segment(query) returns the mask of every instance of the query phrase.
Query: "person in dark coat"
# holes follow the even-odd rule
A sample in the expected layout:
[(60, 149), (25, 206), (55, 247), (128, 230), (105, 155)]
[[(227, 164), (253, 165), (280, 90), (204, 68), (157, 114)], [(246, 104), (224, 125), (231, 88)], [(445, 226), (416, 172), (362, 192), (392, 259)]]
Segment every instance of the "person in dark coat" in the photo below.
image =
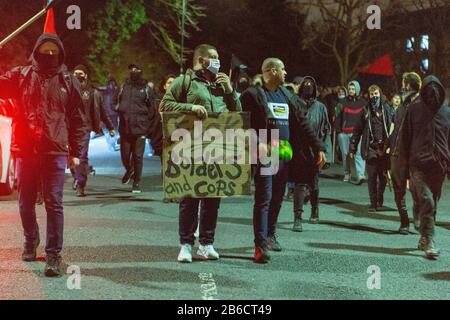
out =
[(74, 187), (76, 190), (76, 195), (79, 197), (86, 197), (85, 190), (90, 170), (88, 157), (90, 138), (90, 132), (92, 131), (98, 134), (102, 134), (101, 122), (105, 125), (108, 130), (109, 137), (115, 137), (115, 130), (112, 122), (105, 110), (102, 96), (99, 90), (93, 86), (89, 80), (87, 68), (83, 65), (79, 65), (74, 68), (73, 74), (77, 78), (81, 85), (81, 94), (83, 101), (84, 109), (84, 113), (86, 116), (86, 124), (85, 124), (89, 131), (86, 135), (80, 160), (80, 165), (74, 173)]
[[(389, 145), (388, 148), (390, 156), (390, 169), (396, 205), (400, 216), (400, 224), (399, 233), (403, 235), (408, 235), (410, 222), (405, 198), (407, 189), (407, 185), (409, 174), (406, 163), (399, 157), (400, 150), (398, 137), (401, 135), (401, 131), (408, 108), (415, 100), (419, 98), (422, 81), (421, 77), (416, 72), (408, 72), (403, 75), (402, 86), (402, 97), (403, 103), (395, 110), (393, 122), (391, 129), (391, 134), (388, 141)], [(413, 190), (411, 180), (410, 187), (413, 200), (413, 208), (414, 226), (417, 231), (419, 230), (419, 224), (417, 198)]]
[(445, 90), (439, 79), (435, 76), (429, 76), (424, 79), (419, 99), (409, 106), (401, 132), (400, 151), (400, 158), (404, 158), (409, 170), (413, 188), (417, 197), (420, 223), (420, 239), (418, 248), (424, 251), (428, 259), (436, 259), (440, 254), (434, 242), (437, 207), (441, 195), (443, 183), (446, 175), (450, 179), (450, 108), (445, 103)]
[(359, 118), (356, 122), (350, 145), (350, 157), (353, 159), (356, 155), (359, 143), (361, 142), (361, 154), (363, 159), (367, 161), (368, 183), (370, 202), (369, 213), (373, 213), (382, 208), (384, 203), (384, 193), (387, 183), (388, 157), (385, 153), (385, 144), (389, 137), (389, 129), (391, 126), (393, 115), (391, 107), (382, 101), (382, 91), (377, 85), (373, 85), (368, 89), (370, 100), (369, 104), (364, 109)]
[(119, 97), (118, 111), (120, 120), (119, 131), (121, 138), (121, 159), (126, 171), (121, 183), (126, 184), (133, 178), (133, 182), (132, 193), (142, 193), (140, 185), (142, 175), (144, 151), (147, 137), (151, 134), (152, 125), (155, 121), (156, 111), (154, 92), (148, 85), (148, 82), (142, 78), (142, 70), (134, 64), (129, 66), (130, 74), (130, 78), (127, 79), (120, 92)]
[[(313, 151), (304, 140), (300, 139), (293, 146), (293, 158), (290, 164), (290, 179), (295, 183), (294, 200), (294, 222), (293, 231), (302, 232), (302, 225), (301, 223), (305, 198), (309, 192), (311, 204), (311, 209), (310, 223), (319, 223), (319, 168)], [(324, 104), (317, 100), (317, 86), (314, 78), (307, 76), (304, 80), (299, 89), (299, 97), (303, 100), (307, 117), (313, 129), (315, 136), (325, 145), (331, 130), (327, 110)]]
[(56, 277), (65, 274), (61, 269), (61, 254), (63, 243), (64, 220), (63, 201), (64, 181), (68, 155), (70, 167), (77, 167), (80, 163), (80, 159), (87, 130), (78, 80), (70, 74), (64, 64), (65, 54), (63, 44), (56, 34), (44, 33), (37, 41), (30, 59), (30, 65), (15, 68), (0, 77), (0, 99), (9, 98), (18, 100), (13, 121), (13, 134), (11, 150), (15, 158), (18, 173), (19, 209), (25, 236), (25, 242), (22, 260), (29, 262), (36, 260), (36, 251), (40, 243), (39, 227), (36, 218), (36, 201), (38, 185), (41, 176), (42, 181), (47, 220), (46, 264), (44, 274), (48, 277)]
[[(279, 141), (289, 141), (291, 145), (297, 145), (301, 139), (310, 147), (317, 164), (324, 164), (326, 160), (324, 152), (325, 147), (316, 136), (306, 115), (304, 103), (298, 96), (289, 92), (283, 85), (285, 81), (286, 73), (284, 64), (279, 58), (269, 58), (264, 61), (262, 68), (264, 84), (260, 87), (251, 87), (244, 92), (241, 97), (243, 110), (251, 113), (251, 127), (258, 132), (261, 130), (278, 131)], [(269, 251), (281, 251), (282, 247), (278, 241), (276, 230), (277, 221), (280, 212), (288, 178), (288, 162), (284, 159), (279, 159), (277, 166), (273, 163), (263, 164), (260, 160), (254, 168), (255, 194), (255, 201), (253, 213), (253, 218), (255, 250), (254, 259), (255, 263), (267, 263), (270, 259)], [(269, 141), (259, 141), (259, 150), (269, 148), (274, 142), (270, 137)]]
[(120, 147), (117, 142), (119, 138), (118, 130), (119, 126), (119, 116), (116, 110), (117, 109), (119, 89), (118, 85), (116, 81), (113, 77), (110, 77), (106, 85), (106, 86), (100, 88), (103, 98), (103, 102), (104, 108), (108, 116), (111, 120), (113, 124), (116, 135), (110, 138), (109, 131), (106, 127), (104, 133), (107, 140), (108, 145), (111, 151), (119, 151)]

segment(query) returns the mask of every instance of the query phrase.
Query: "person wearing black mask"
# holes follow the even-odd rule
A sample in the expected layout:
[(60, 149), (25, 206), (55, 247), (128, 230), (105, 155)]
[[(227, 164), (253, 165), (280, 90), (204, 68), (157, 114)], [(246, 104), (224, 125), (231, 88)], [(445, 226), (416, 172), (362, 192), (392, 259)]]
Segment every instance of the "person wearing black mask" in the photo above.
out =
[(436, 247), (434, 241), (437, 205), (441, 195), (445, 174), (450, 180), (450, 108), (445, 103), (445, 90), (439, 79), (434, 76), (429, 76), (424, 79), (419, 99), (409, 106), (401, 133), (400, 140), (400, 158), (404, 160), (409, 170), (413, 188), (417, 198), (420, 223), (420, 233), (421, 237), (418, 245), (419, 249), (424, 251), (428, 259), (436, 259), (439, 255), (439, 251)]
[(385, 145), (386, 141), (389, 137), (389, 131), (392, 121), (393, 113), (391, 108), (388, 104), (384, 104), (382, 100), (382, 90), (376, 85), (371, 85), (368, 90), (370, 99), (368, 104), (364, 109), (358, 121), (356, 122), (350, 145), (350, 158), (354, 159), (359, 144), (362, 139), (361, 148), (362, 158), (367, 161), (368, 183), (370, 202), (369, 213), (374, 213), (378, 210), (383, 207), (384, 199), (384, 193), (387, 183), (387, 179), (388, 159), (385, 153)]
[(107, 128), (111, 137), (115, 137), (115, 132), (113, 124), (106, 112), (103, 103), (101, 92), (91, 84), (88, 78), (87, 68), (82, 65), (78, 65), (74, 70), (73, 74), (77, 78), (81, 85), (81, 95), (83, 100), (84, 110), (86, 117), (85, 124), (89, 131), (86, 135), (80, 160), (80, 165), (73, 174), (74, 180), (73, 186), (78, 197), (86, 197), (85, 190), (90, 169), (88, 161), (88, 154), (90, 139), (90, 132), (92, 131), (98, 134), (102, 134), (101, 122), (103, 122)]
[[(302, 222), (303, 207), (306, 202), (305, 199), (308, 193), (310, 194), (311, 210), (310, 223), (317, 224), (319, 220), (319, 168), (313, 151), (306, 143), (304, 139), (300, 139), (293, 143), (293, 158), (290, 164), (290, 171), (289, 169), (290, 180), (295, 183), (294, 194), (294, 222), (293, 231), (298, 232), (302, 232)], [(317, 86), (314, 78), (306, 76), (300, 86), (299, 91), (299, 97), (303, 100), (307, 117), (317, 139), (325, 145), (327, 138), (331, 132), (331, 128), (328, 117), (327, 109), (324, 104), (317, 100)]]
[(121, 159), (126, 171), (122, 179), (122, 184), (127, 184), (132, 178), (133, 182), (132, 193), (142, 193), (140, 184), (142, 175), (143, 161), (146, 139), (151, 133), (152, 124), (156, 115), (155, 96), (153, 91), (148, 85), (148, 81), (142, 78), (142, 69), (134, 64), (129, 65), (130, 75), (121, 89), (118, 100), (118, 111), (120, 120), (119, 131), (121, 138)]
[(79, 84), (75, 77), (68, 72), (64, 64), (65, 52), (62, 42), (57, 35), (46, 28), (45, 32), (38, 40), (29, 61), (29, 65), (15, 68), (0, 77), (0, 99), (14, 99), (18, 101), (15, 112), (11, 150), (16, 161), (19, 195), (19, 208), (25, 239), (24, 249), (21, 260), (28, 262), (36, 261), (36, 252), (40, 242), (39, 227), (37, 222), (35, 209), (38, 185), (42, 181), (47, 221), (46, 262), (44, 274), (48, 277), (60, 277), (65, 273), (61, 268), (61, 253), (63, 245), (64, 218), (63, 197), (65, 174), (68, 158), (70, 167), (77, 167), (80, 163), (80, 158), (86, 132), (83, 108)]

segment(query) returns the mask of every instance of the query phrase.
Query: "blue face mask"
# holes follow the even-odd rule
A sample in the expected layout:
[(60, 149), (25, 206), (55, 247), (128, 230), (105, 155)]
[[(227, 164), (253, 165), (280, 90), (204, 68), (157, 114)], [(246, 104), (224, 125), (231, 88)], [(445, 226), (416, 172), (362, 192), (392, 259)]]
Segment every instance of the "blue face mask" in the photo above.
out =
[(377, 96), (376, 97), (372, 97), (370, 100), (372, 106), (374, 107), (378, 107), (380, 105), (381, 97)]

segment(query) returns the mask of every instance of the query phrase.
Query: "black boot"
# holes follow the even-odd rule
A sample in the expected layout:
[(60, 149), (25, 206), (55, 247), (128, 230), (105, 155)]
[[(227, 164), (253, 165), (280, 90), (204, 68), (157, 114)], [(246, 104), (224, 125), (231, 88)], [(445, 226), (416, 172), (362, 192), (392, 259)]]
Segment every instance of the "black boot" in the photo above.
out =
[(306, 195), (307, 189), (308, 188), (304, 185), (297, 185), (296, 183), (294, 190), (294, 222), (293, 229), (291, 229), (295, 232), (301, 232), (303, 231), (301, 222), (303, 211), (303, 207)]
[(319, 222), (319, 208), (317, 207), (312, 207), (311, 212), (311, 216), (309, 220), (310, 223), (313, 224), (318, 224)]
[(24, 245), (24, 250), (22, 254), (22, 261), (28, 262), (32, 262), (36, 260), (37, 254), (37, 249), (40, 243), (40, 242), (38, 239), (37, 242), (33, 243), (28, 243), (27, 241)]
[(295, 213), (294, 216), (294, 223), (292, 231), (297, 232), (301, 232), (303, 231), (302, 226), (302, 212), (299, 212), (299, 214)]
[(408, 214), (406, 210), (402, 210), (400, 213), (400, 218), (401, 224), (399, 230), (399, 234), (406, 235), (410, 234), (409, 233), (409, 226), (410, 224)]
[(44, 271), (45, 276), (48, 277), (60, 277), (63, 275), (62, 266), (61, 267), (62, 261), (60, 256), (48, 255), (46, 259), (46, 263)]

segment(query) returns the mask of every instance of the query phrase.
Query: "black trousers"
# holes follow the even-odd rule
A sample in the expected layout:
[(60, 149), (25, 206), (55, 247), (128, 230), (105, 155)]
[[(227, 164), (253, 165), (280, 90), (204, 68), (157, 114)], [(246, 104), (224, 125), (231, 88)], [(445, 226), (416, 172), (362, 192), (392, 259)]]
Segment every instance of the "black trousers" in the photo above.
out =
[(433, 237), (435, 232), (435, 220), (438, 202), (441, 196), (442, 186), (446, 175), (439, 170), (439, 172), (433, 172), (433, 168), (430, 168), (430, 171), (425, 172), (411, 168), (411, 179), (413, 183), (414, 192), (417, 197), (420, 222), (420, 230), (421, 236)]
[[(407, 214), (407, 209), (405, 197), (406, 196), (407, 184), (408, 177), (409, 175), (406, 164), (401, 162), (398, 157), (392, 156), (390, 160), (390, 169), (395, 198), (396, 205), (400, 215)], [(413, 200), (413, 211), (414, 219), (418, 219), (418, 203), (416, 195), (413, 191), (413, 183), (414, 182), (410, 181), (410, 187), (411, 193)]]
[(134, 136), (131, 135), (127, 136), (121, 136), (121, 158), (124, 168), (128, 171), (134, 170), (134, 182), (139, 183), (141, 179), (142, 175), (143, 164), (143, 160), (145, 148), (146, 138), (145, 136)]
[(294, 218), (301, 218), (304, 211), (303, 208), (305, 201), (306, 196), (309, 191), (310, 197), (311, 207), (316, 209), (319, 205), (319, 171), (315, 168), (311, 168), (302, 174), (298, 182), (295, 183), (294, 196)]
[(368, 160), (366, 166), (367, 171), (368, 175), (368, 187), (370, 199), (372, 205), (377, 206), (378, 203), (383, 202), (385, 189), (387, 184), (387, 170), (388, 168), (387, 163), (387, 159), (384, 157), (377, 157)]

